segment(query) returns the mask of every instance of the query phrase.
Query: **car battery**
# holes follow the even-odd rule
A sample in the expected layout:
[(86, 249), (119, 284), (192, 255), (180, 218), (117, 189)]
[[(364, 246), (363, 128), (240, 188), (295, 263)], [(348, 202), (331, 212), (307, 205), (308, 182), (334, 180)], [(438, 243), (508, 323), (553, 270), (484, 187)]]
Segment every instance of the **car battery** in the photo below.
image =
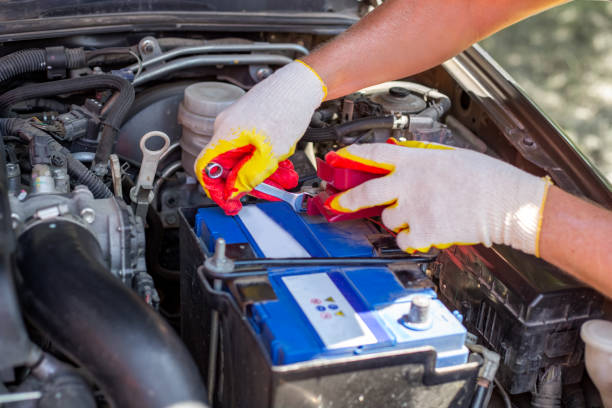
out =
[[(479, 364), (468, 362), (468, 351), (464, 344), (466, 332), (457, 313), (453, 313), (441, 303), (421, 267), (427, 257), (411, 257), (398, 251), (391, 257), (375, 244), (382, 234), (369, 220), (355, 220), (329, 224), (321, 218), (296, 214), (286, 203), (268, 202), (245, 206), (237, 216), (226, 216), (219, 207), (184, 210), (181, 232), (181, 287), (183, 322), (200, 322), (184, 326), (182, 334), (206, 377), (213, 379), (215, 402), (222, 406), (296, 407), (309, 406), (307, 394), (319, 399), (322, 406), (462, 406), (468, 404)], [(212, 254), (218, 237), (225, 239), (228, 256), (236, 261), (234, 271), (220, 276), (200, 267), (204, 259)], [(211, 354), (212, 311), (219, 315), (219, 344)]]

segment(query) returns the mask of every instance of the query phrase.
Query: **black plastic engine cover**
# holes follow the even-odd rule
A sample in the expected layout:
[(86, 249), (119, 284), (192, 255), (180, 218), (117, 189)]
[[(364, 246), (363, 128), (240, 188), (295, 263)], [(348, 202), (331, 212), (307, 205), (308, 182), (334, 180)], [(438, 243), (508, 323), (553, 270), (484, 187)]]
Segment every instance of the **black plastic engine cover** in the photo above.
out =
[(498, 373), (498, 378), (510, 394), (515, 394), (532, 391), (541, 372), (550, 365), (559, 365), (562, 369), (562, 379), (565, 384), (573, 384), (581, 381), (584, 370), (582, 359), (584, 345), (578, 336), (582, 322), (602, 316), (603, 298), (595, 290), (588, 288), (551, 265), (539, 259), (504, 246), (491, 247), (461, 247), (453, 247), (443, 252), (433, 266), (434, 274), (439, 274), (439, 284), (442, 299), (464, 315), (464, 324), (470, 332), (477, 335), (483, 344), (499, 353), (502, 360)]

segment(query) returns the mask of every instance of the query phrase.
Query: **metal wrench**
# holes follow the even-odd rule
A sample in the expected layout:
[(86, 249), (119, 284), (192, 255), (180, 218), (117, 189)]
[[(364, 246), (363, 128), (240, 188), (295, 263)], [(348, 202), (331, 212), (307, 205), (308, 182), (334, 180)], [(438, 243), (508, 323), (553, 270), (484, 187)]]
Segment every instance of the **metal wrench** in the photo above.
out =
[[(170, 139), (165, 133), (158, 131), (152, 131), (145, 134), (140, 140), (140, 148), (142, 152), (142, 159), (139, 173), (136, 184), (130, 191), (130, 198), (135, 207), (135, 214), (145, 219), (148, 207), (148, 205), (154, 200), (153, 183), (159, 162), (162, 155), (168, 148), (170, 144)], [(164, 142), (162, 147), (156, 150), (149, 149), (146, 145), (147, 141), (154, 138), (159, 138)]]
[[(306, 206), (306, 200), (313, 195), (306, 193), (292, 193), (265, 183), (261, 183), (254, 188), (255, 190), (279, 199), (289, 204), (296, 213), (303, 213), (307, 211)], [(227, 170), (217, 163), (212, 162), (207, 165), (205, 169), (207, 176), (213, 179), (222, 178), (226, 176)]]
[(254, 188), (255, 190), (268, 195), (272, 196), (281, 200), (287, 203), (292, 207), (295, 212), (300, 213), (305, 213), (307, 210), (306, 206), (306, 202), (308, 198), (312, 197), (312, 195), (304, 192), (300, 193), (292, 193), (265, 183), (261, 183)]

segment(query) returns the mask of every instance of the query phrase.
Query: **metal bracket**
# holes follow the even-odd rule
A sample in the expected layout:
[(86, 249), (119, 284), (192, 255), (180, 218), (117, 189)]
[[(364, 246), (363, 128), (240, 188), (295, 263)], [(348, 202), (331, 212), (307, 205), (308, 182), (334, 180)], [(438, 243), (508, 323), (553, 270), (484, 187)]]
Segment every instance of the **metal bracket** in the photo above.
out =
[(114, 193), (116, 198), (123, 198), (122, 193), (122, 174), (120, 162), (118, 156), (115, 154), (111, 154), (109, 158), (110, 160), (110, 164), (112, 180)]
[[(143, 61), (146, 61), (154, 58), (162, 54), (162, 50), (156, 38), (152, 36), (147, 36), (142, 38), (139, 42), (138, 47), (138, 51)], [(161, 62), (151, 64), (151, 67), (162, 64), (164, 62), (160, 61)]]

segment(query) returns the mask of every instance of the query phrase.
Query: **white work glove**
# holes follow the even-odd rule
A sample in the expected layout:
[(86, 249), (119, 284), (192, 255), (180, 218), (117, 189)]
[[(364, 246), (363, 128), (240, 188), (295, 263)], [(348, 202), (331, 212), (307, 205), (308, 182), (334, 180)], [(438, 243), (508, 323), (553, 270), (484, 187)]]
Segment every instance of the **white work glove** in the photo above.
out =
[[(255, 86), (235, 103), (218, 115), (215, 122), (214, 135), (209, 143), (198, 156), (195, 162), (195, 174), (209, 196), (229, 213), (235, 213), (240, 207), (239, 198), (269, 177), (277, 170), (279, 162), (284, 160), (293, 154), (297, 142), (306, 130), (314, 111), (326, 96), (326, 86), (316, 72), (302, 61), (297, 60), (279, 69)], [(228, 175), (221, 180), (208, 178), (204, 170), (210, 162), (216, 162), (231, 170)]]
[(409, 252), (427, 252), (432, 246), (443, 249), (456, 244), (504, 244), (539, 257), (539, 237), (543, 208), (550, 180), (531, 175), (504, 162), (474, 151), (418, 142), (404, 142), (404, 146), (391, 144), (373, 144), (353, 145), (340, 150), (336, 153), (365, 171), (374, 168), (390, 170), (389, 174), (381, 178), (370, 180), (352, 189), (331, 198), (327, 203), (328, 208), (341, 212), (353, 212), (361, 209), (385, 204), (390, 206), (382, 212), (382, 221), (388, 228), (397, 232), (397, 243), (400, 248)]

